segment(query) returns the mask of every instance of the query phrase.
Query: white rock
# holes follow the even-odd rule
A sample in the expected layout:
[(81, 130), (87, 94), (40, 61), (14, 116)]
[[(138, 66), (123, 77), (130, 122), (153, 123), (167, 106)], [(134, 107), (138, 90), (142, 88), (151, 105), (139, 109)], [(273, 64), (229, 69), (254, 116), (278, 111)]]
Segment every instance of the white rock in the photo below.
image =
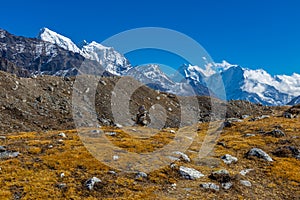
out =
[(200, 178), (204, 176), (202, 173), (192, 168), (184, 167), (185, 166), (180, 166), (179, 168), (179, 172), (185, 179), (189, 179), (192, 180)]
[(267, 161), (272, 162), (273, 160), (267, 153), (262, 150), (258, 148), (252, 148), (247, 154), (247, 156), (255, 156), (259, 158), (261, 158)]
[(214, 183), (202, 183), (204, 184), (200, 184), (200, 187), (207, 189), (216, 190), (214, 191), (219, 191), (220, 187)]
[(247, 187), (251, 187), (252, 185), (250, 181), (244, 180), (240, 180), (240, 183), (245, 186)]
[(185, 161), (188, 162), (190, 162), (191, 161), (189, 157), (185, 154), (179, 151), (176, 151), (172, 153), (175, 154), (180, 155), (180, 158)]
[(225, 155), (221, 157), (221, 158), (225, 164), (228, 164), (235, 163), (239, 160), (237, 158), (228, 154), (225, 154)]
[(60, 137), (66, 138), (66, 134), (62, 132), (58, 134)]
[(148, 175), (146, 173), (142, 172), (138, 172), (136, 175), (136, 178), (147, 178)]
[(222, 183), (221, 187), (222, 185), (222, 189), (223, 188), (226, 190), (230, 189), (233, 185), (231, 182), (226, 182), (228, 183)]
[(113, 158), (114, 162), (115, 161), (119, 159), (119, 156), (118, 155), (114, 155)]
[(99, 178), (95, 177), (93, 177), (89, 179), (85, 182), (85, 186), (90, 190), (92, 190), (96, 182), (97, 183), (102, 182)]
[(239, 173), (243, 176), (244, 176), (250, 172), (254, 170), (252, 169), (243, 169), (245, 170), (241, 170)]

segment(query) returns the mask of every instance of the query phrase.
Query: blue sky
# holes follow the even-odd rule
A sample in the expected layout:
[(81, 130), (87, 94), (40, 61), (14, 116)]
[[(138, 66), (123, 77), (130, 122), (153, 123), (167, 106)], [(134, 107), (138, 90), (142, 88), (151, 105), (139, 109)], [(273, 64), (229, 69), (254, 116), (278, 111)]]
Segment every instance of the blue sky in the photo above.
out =
[[(41, 27), (47, 27), (64, 35), (71, 38), (74, 42), (79, 42), (84, 39), (88, 41), (95, 40), (100, 42), (113, 35), (129, 29), (141, 27), (163, 27), (176, 30), (190, 36), (201, 44), (216, 62), (220, 62), (224, 59), (233, 64), (237, 64), (254, 69), (262, 68), (273, 74), (285, 74), (300, 73), (300, 1), (294, 0), (281, 1), (271, 0), (197, 0), (173, 1), (169, 0), (133, 1), (97, 1), (87, 0), (79, 2), (58, 0), (44, 1), (35, 1), (7, 1), (1, 2), (0, 27), (14, 34), (30, 37), (35, 37)], [(131, 61), (134, 63), (139, 61)]]

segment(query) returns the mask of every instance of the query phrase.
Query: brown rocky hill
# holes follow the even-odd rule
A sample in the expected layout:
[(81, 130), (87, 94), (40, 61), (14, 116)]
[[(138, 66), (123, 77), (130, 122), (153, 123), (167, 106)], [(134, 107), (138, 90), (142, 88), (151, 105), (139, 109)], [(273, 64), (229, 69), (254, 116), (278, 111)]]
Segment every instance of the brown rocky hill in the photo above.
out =
[[(21, 78), (5, 72), (0, 71), (0, 107), (1, 111), (0, 120), (0, 132), (28, 131), (70, 129), (75, 128), (73, 121), (72, 104), (72, 100), (73, 86), (75, 78), (67, 78), (51, 76), (41, 76), (30, 78)], [(143, 85), (132, 93), (129, 105), (130, 107), (129, 111), (133, 121), (140, 105), (144, 105), (148, 111), (152, 105), (159, 104), (162, 108), (166, 110), (167, 118), (164, 127), (175, 127), (180, 125), (180, 112), (181, 108), (177, 97), (171, 94), (155, 91)], [(253, 115), (258, 116), (264, 114), (270, 114), (273, 112), (271, 107), (258, 105), (243, 101), (231, 101), (227, 103), (216, 99), (211, 99), (208, 97), (198, 97), (199, 105), (190, 108), (193, 109), (197, 108), (196, 112), (200, 114), (197, 116), (199, 121), (208, 121), (219, 113), (211, 114), (211, 102), (224, 109), (224, 104), (227, 110), (226, 117), (240, 117), (243, 115)], [(98, 85), (95, 99), (95, 107), (100, 125), (114, 125), (115, 123), (111, 109), (112, 95), (115, 85), (120, 78), (118, 77), (102, 77)], [(132, 82), (136, 82), (134, 79), (128, 78)], [(83, 98), (86, 94), (82, 94)]]

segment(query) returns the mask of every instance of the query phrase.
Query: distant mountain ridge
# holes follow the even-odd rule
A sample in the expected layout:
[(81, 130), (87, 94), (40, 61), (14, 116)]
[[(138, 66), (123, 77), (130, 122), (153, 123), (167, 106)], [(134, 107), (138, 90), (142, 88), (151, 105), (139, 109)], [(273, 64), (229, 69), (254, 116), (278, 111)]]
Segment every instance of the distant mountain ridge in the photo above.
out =
[[(203, 66), (182, 65), (177, 72), (180, 78), (176, 81), (162, 71), (158, 65), (151, 65), (132, 67), (127, 59), (123, 55), (116, 51), (111, 47), (106, 47), (94, 41), (90, 43), (84, 41), (78, 46), (70, 39), (46, 28), (42, 28), (38, 34), (37, 39), (15, 36), (0, 28), (0, 70), (7, 71), (13, 73), (19, 76), (30, 76), (39, 74), (43, 74), (61, 76), (72, 76), (77, 74), (79, 68), (84, 61), (88, 61), (91, 66), (97, 68), (102, 67), (108, 74), (120, 76), (131, 76), (140, 81), (155, 89), (181, 95), (209, 95), (214, 94), (220, 98), (231, 100), (245, 100), (266, 105), (282, 105), (298, 102), (297, 98), (300, 94), (300, 75), (295, 73), (291, 76), (283, 75), (272, 76), (262, 69), (256, 70), (249, 69), (223, 61), (222, 63), (207, 63)], [(193, 92), (187, 92), (185, 91), (192, 86)], [(225, 92), (221, 89), (224, 83)]]

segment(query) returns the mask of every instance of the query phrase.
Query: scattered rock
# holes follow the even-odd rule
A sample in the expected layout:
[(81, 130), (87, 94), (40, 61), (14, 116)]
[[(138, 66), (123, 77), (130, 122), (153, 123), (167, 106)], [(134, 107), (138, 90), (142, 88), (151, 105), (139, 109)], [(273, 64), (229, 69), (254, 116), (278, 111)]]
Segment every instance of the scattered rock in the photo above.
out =
[(5, 152), (6, 151), (6, 147), (4, 146), (0, 146), (0, 152)]
[(108, 173), (113, 175), (117, 175), (118, 174), (114, 171), (110, 170), (109, 172), (108, 170)]
[(122, 128), (123, 126), (120, 124), (117, 123), (113, 125), (118, 128)]
[(216, 144), (224, 147), (226, 147), (226, 144), (223, 142), (219, 142)]
[(229, 118), (225, 121), (232, 122), (230, 123), (235, 122), (243, 122), (243, 120), (236, 118)]
[(180, 155), (180, 157), (183, 161), (188, 162), (190, 162), (191, 161), (189, 157), (185, 154), (179, 151), (176, 151), (172, 153), (175, 154)]
[(66, 138), (66, 134), (62, 132), (57, 135), (64, 138)]
[(114, 155), (113, 158), (114, 162), (115, 161), (119, 159), (119, 156), (118, 155)]
[(93, 190), (95, 184), (98, 183), (102, 182), (99, 178), (95, 177), (93, 177), (89, 179), (85, 182), (85, 187), (90, 190)]
[(232, 127), (232, 123), (228, 121), (225, 121), (223, 124), (224, 127), (228, 127), (228, 128)]
[(257, 135), (253, 134), (248, 133), (243, 136), (245, 137), (252, 137)]
[(223, 183), (221, 184), (222, 188), (225, 188), (223, 189), (228, 190), (234, 185), (230, 182), (226, 182), (228, 183)]
[(150, 117), (148, 111), (146, 110), (144, 105), (143, 105), (139, 107), (138, 112), (136, 116), (136, 124), (143, 126), (148, 126), (146, 125), (150, 124)]
[(251, 116), (249, 115), (242, 115), (241, 118), (244, 119), (249, 118)]
[(177, 133), (173, 130), (168, 131), (173, 134)]
[(185, 166), (180, 166), (179, 169), (179, 173), (186, 179), (192, 180), (200, 178), (204, 176), (202, 173), (192, 168), (184, 167)]
[(240, 180), (240, 183), (245, 186), (247, 187), (251, 187), (252, 185), (250, 181), (244, 180)]
[(282, 131), (279, 129), (275, 129), (275, 130), (265, 133), (265, 135), (268, 135), (279, 138), (280, 137), (284, 137), (286, 134)]
[(208, 177), (210, 178), (217, 181), (221, 183), (227, 183), (231, 181), (231, 179), (230, 175), (228, 171), (224, 169), (223, 169), (216, 171), (212, 172), (210, 176)]
[(4, 152), (0, 152), (0, 159), (4, 159), (13, 158), (17, 157), (20, 153), (19, 152), (7, 151), (2, 151)]
[(139, 172), (137, 173), (135, 178), (138, 179), (142, 178), (146, 178), (149, 176), (145, 173), (143, 172)]
[(200, 188), (201, 187), (205, 189), (208, 189), (216, 191), (219, 191), (220, 187), (214, 183), (204, 183), (200, 184)]
[(250, 119), (248, 120), (250, 121), (255, 121), (267, 118), (271, 118), (270, 117), (269, 115), (262, 115), (258, 117), (254, 117)]
[(290, 119), (294, 118), (294, 115), (293, 114), (288, 112), (284, 112), (283, 115), (284, 118), (289, 118)]
[(225, 154), (225, 155), (221, 157), (221, 158), (225, 164), (228, 164), (235, 163), (239, 160), (237, 158), (228, 154)]
[(117, 132), (107, 132), (106, 134), (110, 136), (116, 136), (117, 134)]
[(66, 174), (62, 173), (60, 174), (60, 178), (62, 178), (66, 176), (64, 175)]
[(249, 157), (254, 156), (260, 158), (261, 158), (267, 161), (272, 162), (273, 160), (267, 153), (262, 150), (258, 148), (253, 148), (245, 154), (247, 155), (245, 156)]
[(57, 188), (62, 189), (66, 189), (67, 188), (67, 184), (65, 183), (59, 183), (55, 186), (57, 186)]
[(254, 170), (252, 169), (243, 169), (245, 170), (241, 170), (239, 173), (243, 176), (244, 176), (250, 172)]
[(6, 137), (4, 136), (0, 136), (0, 140), (6, 140)]
[(100, 80), (100, 83), (105, 86), (107, 85), (105, 81), (104, 80)]

